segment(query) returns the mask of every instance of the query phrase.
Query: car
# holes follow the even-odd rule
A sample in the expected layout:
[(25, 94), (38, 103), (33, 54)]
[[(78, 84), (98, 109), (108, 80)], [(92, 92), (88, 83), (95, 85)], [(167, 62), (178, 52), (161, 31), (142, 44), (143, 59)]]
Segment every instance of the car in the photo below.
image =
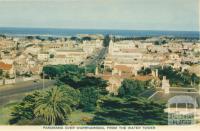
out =
[(37, 83), (39, 82), (39, 80), (35, 80), (32, 82)]

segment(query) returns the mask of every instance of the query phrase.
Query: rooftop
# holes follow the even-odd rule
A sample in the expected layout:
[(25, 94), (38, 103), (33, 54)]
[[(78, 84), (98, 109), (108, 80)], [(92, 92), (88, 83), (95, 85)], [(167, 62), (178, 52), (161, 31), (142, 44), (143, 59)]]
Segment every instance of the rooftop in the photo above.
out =
[(0, 69), (5, 70), (9, 70), (13, 67), (12, 66), (11, 64), (6, 64), (2, 62), (0, 62)]

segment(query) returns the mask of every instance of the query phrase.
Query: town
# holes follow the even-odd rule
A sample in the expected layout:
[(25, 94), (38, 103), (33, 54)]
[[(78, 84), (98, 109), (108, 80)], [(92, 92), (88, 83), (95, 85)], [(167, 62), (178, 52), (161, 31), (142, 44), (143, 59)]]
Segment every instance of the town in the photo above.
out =
[[(72, 64), (80, 66), (95, 65), (96, 69), (95, 75), (108, 80), (112, 78), (119, 81), (115, 83), (116, 87), (108, 88), (109, 92), (115, 92), (124, 78), (141, 79), (151, 79), (155, 74), (144, 76), (142, 77), (138, 72), (142, 69), (161, 66), (170, 66), (174, 69), (181, 69), (181, 71), (187, 70), (192, 73), (194, 73), (198, 76), (200, 76), (199, 64), (200, 62), (200, 43), (197, 41), (187, 42), (182, 39), (168, 39), (164, 37), (156, 38), (149, 38), (145, 40), (110, 40), (108, 48), (103, 45), (103, 35), (95, 35), (87, 36), (82, 35), (82, 41), (75, 37), (69, 38), (55, 38), (43, 39), (39, 37), (34, 38), (30, 36), (25, 38), (5, 37), (0, 37), (0, 47), (1, 53), (0, 58), (0, 74), (1, 76), (0, 85), (12, 84), (24, 81), (40, 79), (41, 74), (44, 66), (49, 65), (57, 65)], [(103, 67), (100, 72), (97, 70), (101, 67)]]
[[(67, 76), (64, 68), (72, 68), (64, 66), (67, 65), (76, 66), (76, 70), (83, 69), (86, 76), (92, 78), (101, 79), (106, 81), (106, 91), (113, 96), (126, 96), (127, 94), (146, 97), (150, 100), (156, 101), (161, 100), (165, 100), (165, 102), (170, 99), (170, 95), (173, 96), (179, 94), (188, 94), (193, 97), (195, 96), (195, 104), (200, 105), (200, 42), (195, 39), (187, 39), (163, 36), (157, 37), (123, 37), (108, 35), (91, 35), (85, 34), (71, 37), (47, 37), (43, 38), (39, 36), (35, 36), (17, 37), (0, 35), (0, 86), (3, 90), (0, 96), (1, 100), (0, 103), (4, 105), (10, 101), (18, 98), (4, 94), (6, 91), (12, 94), (13, 90), (18, 90), (22, 87), (24, 92), (28, 92), (39, 89), (48, 88), (54, 85), (59, 85), (59, 82), (63, 82), (68, 85), (77, 88), (73, 82), (70, 83), (73, 75), (67, 79)], [(126, 89), (127, 84), (132, 81), (135, 81), (131, 84), (136, 84), (135, 90), (139, 92), (135, 94), (131, 93), (131, 89)], [(64, 70), (58, 73), (62, 67)], [(10, 86), (13, 88), (11, 88), (5, 89)]]

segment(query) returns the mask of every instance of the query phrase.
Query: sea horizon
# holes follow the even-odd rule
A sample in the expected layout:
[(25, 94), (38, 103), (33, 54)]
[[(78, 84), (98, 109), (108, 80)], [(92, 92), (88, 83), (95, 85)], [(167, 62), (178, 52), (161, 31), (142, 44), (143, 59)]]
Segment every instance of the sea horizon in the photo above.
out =
[(68, 28), (54, 28), (48, 27), (50, 28), (43, 27), (45, 28), (39, 27), (0, 27), (0, 34), (3, 35), (20, 37), (27, 36), (46, 36), (59, 37), (74, 36), (82, 34), (96, 34), (107, 35), (107, 34), (116, 36), (129, 37), (150, 37), (167, 36), (174, 37), (195, 38), (199, 38), (200, 36), (200, 31), (190, 31), (162, 30), (143, 30), (123, 29), (88, 29)]

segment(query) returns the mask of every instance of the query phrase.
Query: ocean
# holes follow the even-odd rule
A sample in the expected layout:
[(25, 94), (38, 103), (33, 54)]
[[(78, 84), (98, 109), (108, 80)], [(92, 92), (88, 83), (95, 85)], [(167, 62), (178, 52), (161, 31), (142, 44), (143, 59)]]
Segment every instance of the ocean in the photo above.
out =
[(10, 36), (17, 36), (21, 37), (30, 35), (35, 36), (51, 36), (60, 37), (75, 36), (79, 34), (101, 34), (106, 35), (106, 34), (118, 36), (127, 37), (143, 37), (162, 36), (166, 36), (177, 37), (184, 38), (182, 37), (191, 38), (196, 38), (198, 39), (200, 35), (200, 32), (196, 31), (159, 31), (141, 30), (122, 30), (96, 29), (65, 29), (47, 28), (14, 28), (0, 27), (0, 34), (2, 34)]

